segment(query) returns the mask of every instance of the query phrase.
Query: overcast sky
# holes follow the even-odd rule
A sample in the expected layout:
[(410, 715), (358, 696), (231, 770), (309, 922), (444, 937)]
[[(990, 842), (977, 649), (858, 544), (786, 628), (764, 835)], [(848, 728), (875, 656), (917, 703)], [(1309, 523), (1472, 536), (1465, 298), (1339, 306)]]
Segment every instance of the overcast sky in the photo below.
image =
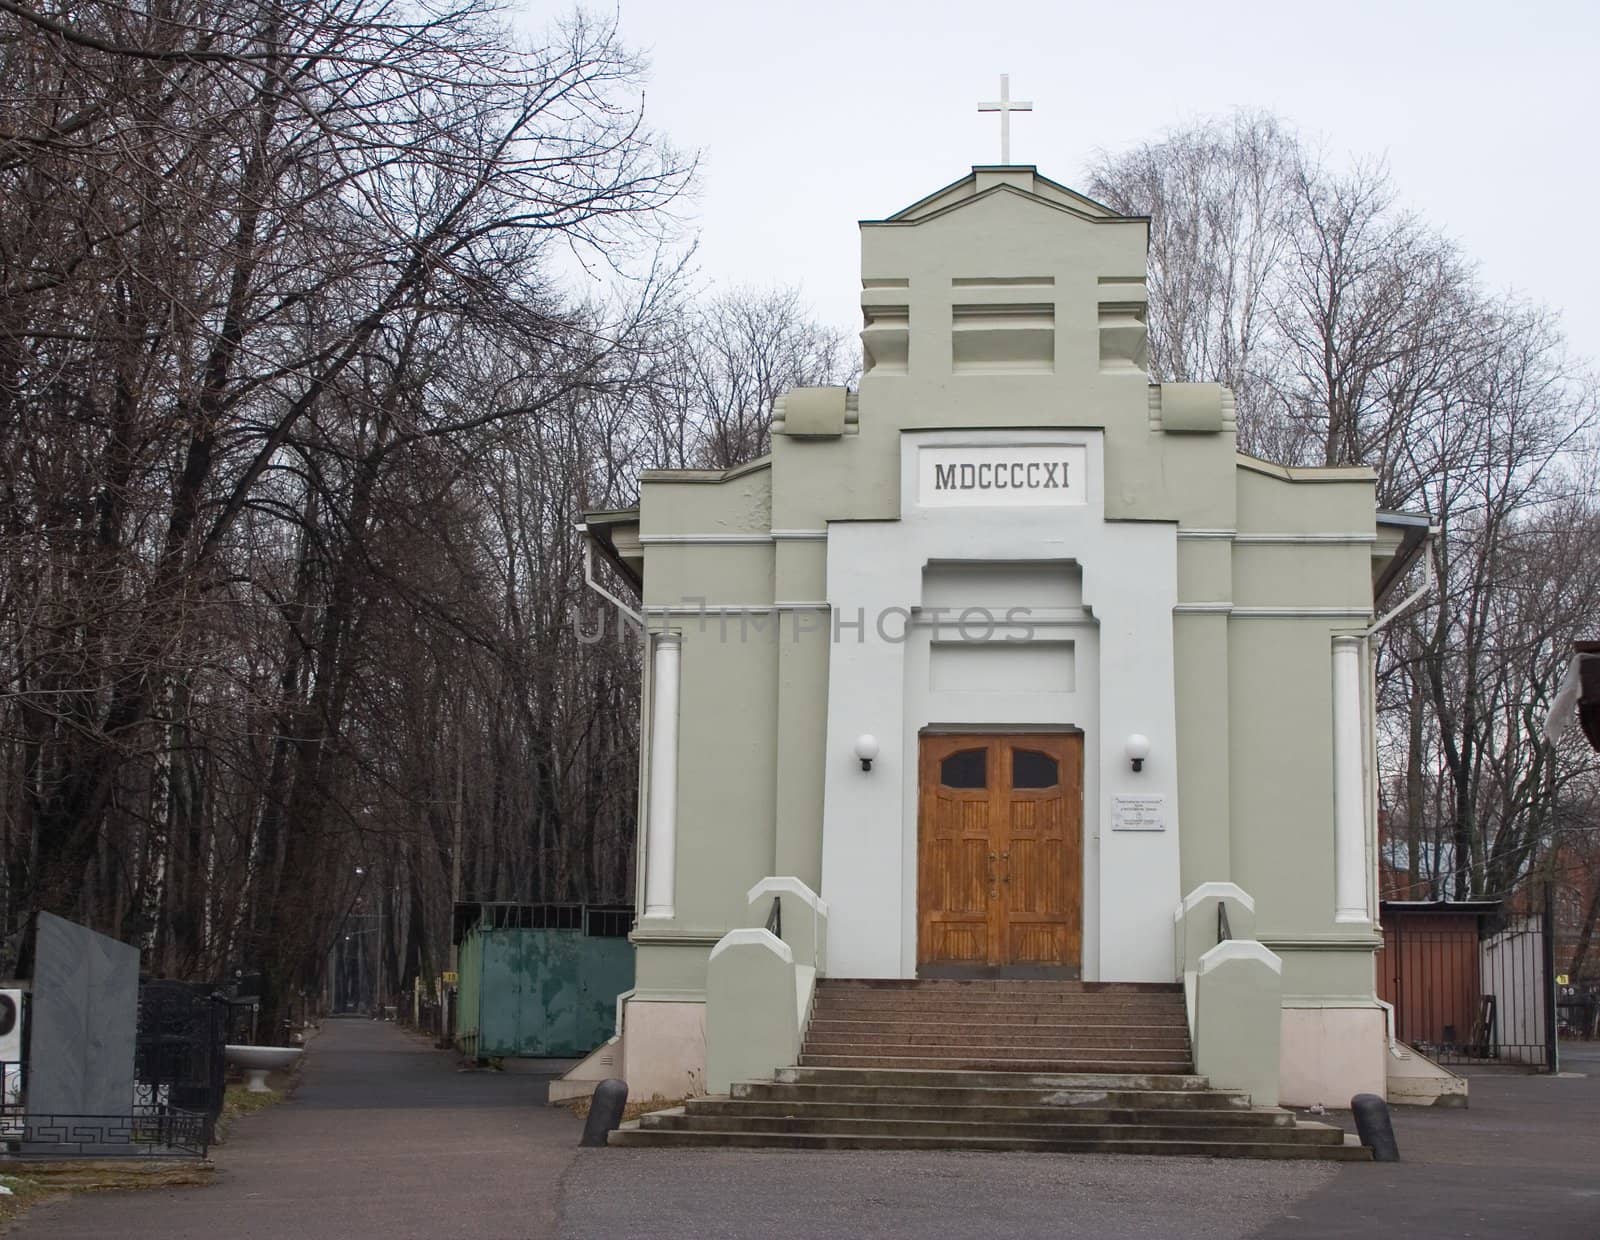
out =
[(1033, 101), (1035, 112), (1013, 118), (1012, 159), (1074, 186), (1095, 149), (1119, 150), (1192, 119), (1247, 105), (1274, 111), (1333, 157), (1385, 157), (1403, 200), (1459, 241), (1494, 289), (1512, 289), (1560, 310), (1575, 353), (1600, 357), (1600, 241), (1590, 219), (1600, 194), (1600, 2), (1551, 0), (1532, 3), (1257, 0), (1005, 0), (1004, 4), (933, 0), (617, 0), (622, 36), (652, 60), (646, 115), (674, 144), (703, 152), (702, 182), (692, 213), (701, 235), (701, 270), (716, 282), (799, 285), (821, 318), (858, 329), (858, 219), (883, 217), (998, 156), (998, 119), (976, 113), (977, 101), (997, 97), (999, 73), (1010, 72), (1013, 97)]

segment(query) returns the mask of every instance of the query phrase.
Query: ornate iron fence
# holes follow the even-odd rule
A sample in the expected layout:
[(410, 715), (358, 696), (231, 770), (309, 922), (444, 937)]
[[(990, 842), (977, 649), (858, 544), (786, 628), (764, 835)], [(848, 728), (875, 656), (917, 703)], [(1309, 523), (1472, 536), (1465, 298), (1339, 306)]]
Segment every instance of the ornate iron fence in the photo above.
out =
[(26, 1066), (20, 1062), (0, 1062), (0, 1078), (4, 1083), (3, 1099), (0, 1103), (0, 1157), (23, 1160), (132, 1157), (147, 1158), (201, 1158), (206, 1155), (212, 1136), (212, 1116), (172, 1105), (164, 1097), (134, 1104), (129, 1115), (56, 1114), (31, 1111), (26, 1104)]
[(225, 1042), (228, 1034), (231, 1004), (215, 985), (159, 980), (141, 984), (135, 1058), (138, 1109), (145, 1113), (201, 1114), (207, 1122), (207, 1138), (223, 1104), (225, 1089)]

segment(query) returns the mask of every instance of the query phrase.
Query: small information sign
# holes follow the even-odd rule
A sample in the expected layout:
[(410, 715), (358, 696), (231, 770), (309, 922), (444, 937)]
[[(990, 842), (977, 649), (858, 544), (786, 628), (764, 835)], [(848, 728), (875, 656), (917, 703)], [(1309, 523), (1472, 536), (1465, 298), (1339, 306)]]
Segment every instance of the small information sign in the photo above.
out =
[(1164, 806), (1165, 798), (1161, 795), (1115, 795), (1112, 799), (1112, 831), (1164, 831), (1166, 827)]

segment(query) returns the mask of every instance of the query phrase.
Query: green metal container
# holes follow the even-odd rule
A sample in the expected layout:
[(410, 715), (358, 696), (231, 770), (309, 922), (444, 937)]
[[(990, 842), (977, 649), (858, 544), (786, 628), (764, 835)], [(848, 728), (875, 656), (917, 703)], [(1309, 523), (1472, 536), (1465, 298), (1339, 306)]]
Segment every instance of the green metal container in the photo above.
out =
[(634, 910), (610, 906), (485, 903), (457, 905), (455, 922), (458, 946), (458, 987), (455, 1044), (463, 1054), (476, 1059), (507, 1057), (581, 1057), (596, 1048), (614, 1033), (616, 998), (634, 985), (634, 948), (627, 938)]

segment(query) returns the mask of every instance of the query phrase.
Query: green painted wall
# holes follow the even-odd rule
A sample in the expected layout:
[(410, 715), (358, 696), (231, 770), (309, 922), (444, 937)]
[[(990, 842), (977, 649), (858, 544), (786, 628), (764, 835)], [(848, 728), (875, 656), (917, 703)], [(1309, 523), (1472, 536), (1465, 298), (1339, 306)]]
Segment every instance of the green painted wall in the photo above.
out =
[[(796, 620), (825, 595), (826, 543), (815, 537), (832, 522), (894, 520), (900, 512), (900, 441), (905, 430), (942, 428), (1093, 427), (1104, 429), (1106, 519), (1177, 523), (1179, 608), (1174, 618), (1182, 886), (1231, 879), (1257, 898), (1259, 937), (1285, 955), (1285, 995), (1371, 995), (1371, 931), (1333, 924), (1333, 831), (1329, 733), (1332, 635), (1361, 630), (1370, 609), (1375, 477), (1365, 469), (1287, 470), (1237, 454), (1229, 396), (1208, 433), (1177, 433), (1161, 426), (1162, 388), (1151, 386), (1141, 365), (1108, 363), (1105, 352), (1144, 295), (1147, 222), (1121, 218), (1023, 169), (981, 170), (892, 219), (863, 225), (863, 305), (869, 317), (886, 305), (907, 307), (909, 365), (904, 374), (870, 370), (859, 383), (859, 418), (833, 439), (774, 438), (771, 457), (727, 474), (650, 472), (641, 478), (640, 531), (645, 541), (645, 603), (653, 625), (683, 632), (676, 917), (638, 934), (640, 991), (689, 995), (704, 989), (705, 959), (718, 933), (742, 924), (745, 890), (768, 874), (793, 874), (814, 887), (820, 880), (829, 637)], [(1047, 302), (1054, 311), (1056, 355), (1049, 375), (963, 374), (952, 370), (952, 315), (961, 303)], [(714, 609), (775, 606), (776, 613), (722, 617)], [(705, 619), (688, 613), (700, 597), (713, 611)], [(1310, 607), (1326, 614), (1269, 614)], [(1037, 274), (1049, 283), (1015, 284)]]
[(481, 929), (470, 931), (459, 947), (457, 1047), (467, 1056), (482, 1059), (505, 1057), (581, 1057), (605, 1041), (614, 1031), (617, 996), (634, 985), (634, 948), (625, 938), (588, 936), (579, 930)]

